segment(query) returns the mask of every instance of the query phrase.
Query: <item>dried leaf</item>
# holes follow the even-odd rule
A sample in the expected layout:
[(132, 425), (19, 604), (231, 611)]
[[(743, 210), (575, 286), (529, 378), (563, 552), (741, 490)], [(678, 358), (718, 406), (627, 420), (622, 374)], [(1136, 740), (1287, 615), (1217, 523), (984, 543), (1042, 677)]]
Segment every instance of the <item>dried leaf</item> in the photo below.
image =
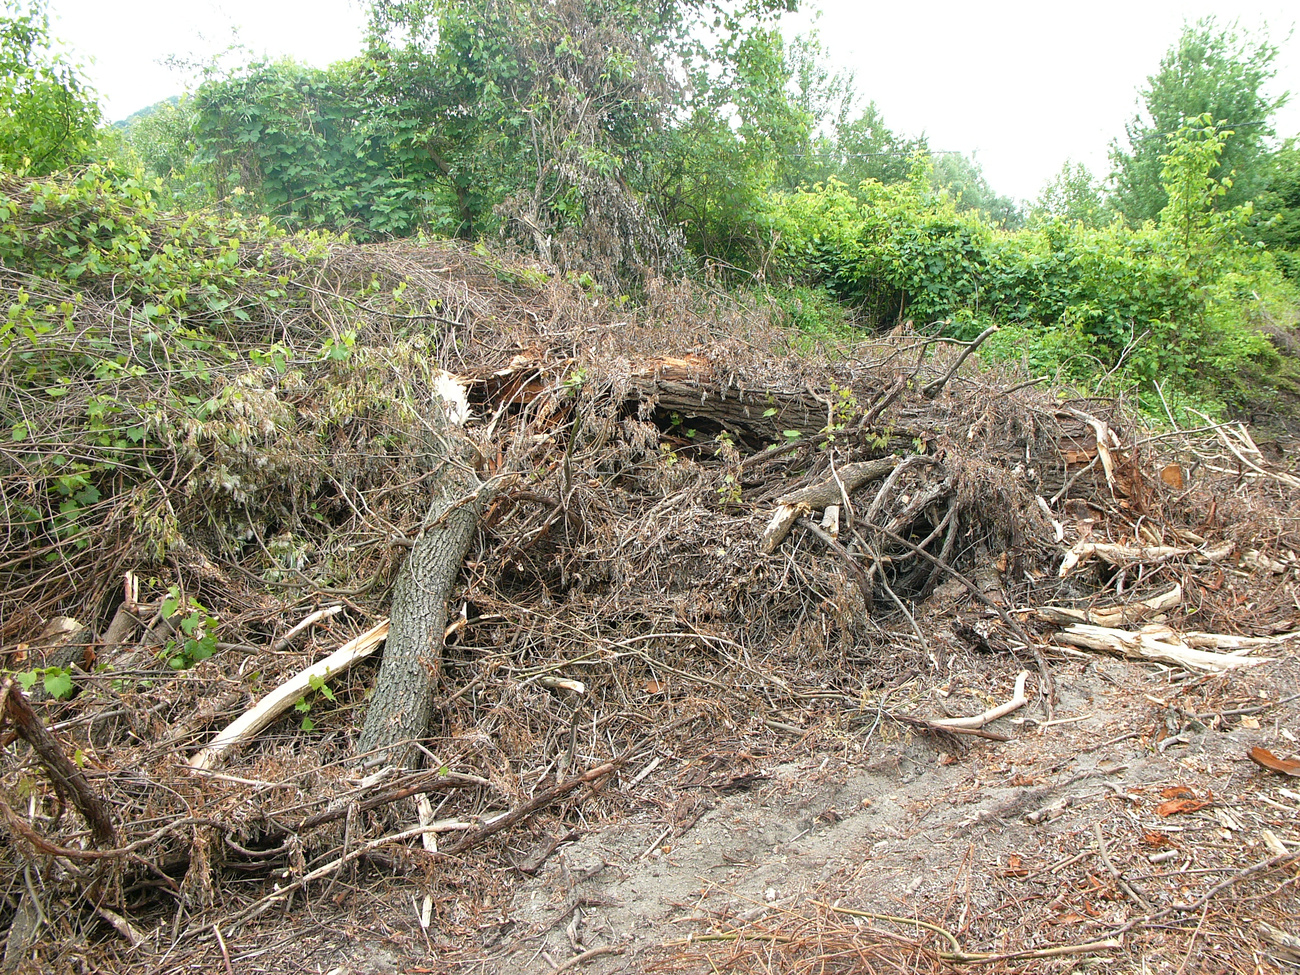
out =
[(1185, 483), (1185, 479), (1183, 470), (1181, 465), (1174, 463), (1166, 466), (1161, 470), (1160, 475), (1162, 482), (1174, 490), (1183, 490)]
[(1271, 771), (1291, 776), (1300, 777), (1300, 762), (1292, 761), (1279, 758), (1267, 749), (1257, 746), (1250, 750), (1249, 755), (1250, 759), (1259, 765)]
[(1163, 817), (1184, 813), (1194, 812), (1208, 806), (1208, 802), (1192, 799), (1173, 799), (1159, 804), (1156, 808), (1157, 814)]

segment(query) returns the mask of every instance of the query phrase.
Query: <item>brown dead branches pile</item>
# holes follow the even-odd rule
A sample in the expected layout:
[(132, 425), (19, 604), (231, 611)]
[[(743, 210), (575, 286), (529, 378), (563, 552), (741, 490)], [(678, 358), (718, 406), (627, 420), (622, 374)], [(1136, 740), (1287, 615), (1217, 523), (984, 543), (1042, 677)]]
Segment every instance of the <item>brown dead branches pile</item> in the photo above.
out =
[[(54, 744), (39, 745), (12, 715), (0, 774), (6, 842), (0, 872), (13, 966), (32, 957), (54, 971), (53, 939), (76, 938), (91, 966), (128, 968), (146, 959), (218, 959), (230, 932), (360, 884), (361, 869), (418, 874), (429, 893), (425, 917), (448, 884), (490, 884), (480, 865), (510, 863), (512, 833), (545, 817), (592, 822), (620, 815), (628, 764), (719, 725), (781, 735), (813, 715), (827, 733), (857, 733), (890, 720), (947, 738), (973, 729), (880, 704), (880, 688), (972, 650), (1007, 654), (1006, 672), (1038, 671), (1030, 696), (1051, 705), (1050, 656), (1103, 650), (1211, 669), (1238, 666), (1280, 651), (1300, 627), (1294, 602), (1300, 485), (1234, 425), (1150, 435), (1116, 403), (1067, 399), (966, 358), (961, 345), (910, 333), (830, 351), (786, 330), (767, 308), (690, 286), (654, 284), (635, 309), (521, 266), (452, 248), (336, 248), (317, 277), (295, 281), (314, 300), (279, 333), (292, 369), (221, 364), (210, 427), (183, 432), (101, 499), (92, 543), (78, 546), (53, 533), (12, 534), (3, 562), (3, 631), (10, 672), (37, 675), (29, 690), (6, 684), (12, 705), (27, 697)], [(371, 764), (353, 746), (375, 667), (357, 656), (324, 671), (307, 668), (387, 618), (392, 580), (422, 525), (434, 457), (427, 423), (442, 375), (455, 375), (469, 393), (475, 476), (494, 486), (450, 605), (429, 734), (416, 741), (421, 769)], [(933, 966), (947, 951), (910, 931), (870, 949)], [(849, 971), (861, 925), (827, 912), (818, 937), (838, 937)], [(354, 297), (359, 278), (407, 286), (404, 304)], [(356, 336), (349, 357), (324, 361), (313, 351), (325, 331)], [(219, 731), (273, 697), (273, 707), (205, 754)], [(10, 497), (29, 489), (18, 464), (0, 473)], [(90, 802), (106, 811), (113, 835), (96, 826)], [(120, 385), (121, 396), (146, 396), (148, 382)], [(440, 912), (444, 932), (467, 919)]]

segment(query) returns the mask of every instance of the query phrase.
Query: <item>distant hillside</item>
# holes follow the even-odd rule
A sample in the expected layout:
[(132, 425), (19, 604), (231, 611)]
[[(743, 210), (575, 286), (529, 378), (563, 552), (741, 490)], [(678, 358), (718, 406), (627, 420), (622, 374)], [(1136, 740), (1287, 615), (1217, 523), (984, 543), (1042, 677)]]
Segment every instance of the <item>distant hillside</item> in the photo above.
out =
[(173, 95), (134, 112), (125, 118), (112, 123), (111, 128), (118, 130), (128, 130), (141, 120), (152, 115), (165, 106), (175, 107), (180, 101), (180, 95)]

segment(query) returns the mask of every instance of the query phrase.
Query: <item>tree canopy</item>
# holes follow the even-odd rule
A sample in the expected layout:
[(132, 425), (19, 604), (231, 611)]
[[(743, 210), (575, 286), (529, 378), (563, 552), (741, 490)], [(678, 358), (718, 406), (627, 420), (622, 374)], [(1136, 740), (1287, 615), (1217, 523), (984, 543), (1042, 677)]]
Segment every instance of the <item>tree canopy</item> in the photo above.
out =
[(97, 101), (78, 67), (57, 50), (50, 32), (46, 0), (36, 0), (25, 8), (16, 0), (6, 0), (0, 11), (0, 168), (42, 176), (84, 160), (89, 147), (93, 144), (100, 116)]
[(1276, 73), (1277, 48), (1264, 32), (1251, 36), (1234, 25), (1222, 27), (1211, 16), (1185, 25), (1178, 41), (1169, 50), (1139, 95), (1144, 110), (1126, 125), (1126, 144), (1112, 143), (1111, 156), (1114, 167), (1113, 205), (1133, 223), (1155, 218), (1168, 202), (1161, 179), (1163, 160), (1178, 129), (1207, 114), (1214, 124), (1233, 131), (1234, 137), (1226, 142), (1214, 177), (1225, 181), (1226, 191), (1218, 205), (1231, 208), (1252, 199), (1258, 191), (1266, 165), (1268, 140), (1274, 135), (1273, 115), (1287, 101), (1288, 93), (1270, 94), (1268, 88)]

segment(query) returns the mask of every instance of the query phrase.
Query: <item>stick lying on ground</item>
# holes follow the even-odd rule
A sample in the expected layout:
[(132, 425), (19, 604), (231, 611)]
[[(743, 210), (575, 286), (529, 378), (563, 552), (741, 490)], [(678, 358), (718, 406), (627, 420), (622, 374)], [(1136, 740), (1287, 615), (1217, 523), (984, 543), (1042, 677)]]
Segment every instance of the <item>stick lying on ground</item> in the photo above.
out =
[(958, 718), (934, 719), (929, 722), (933, 727), (952, 729), (978, 729), (1024, 706), (1028, 701), (1025, 692), (1026, 682), (1029, 676), (1029, 671), (1021, 671), (1017, 677), (1012, 698), (1004, 703), (975, 716)]
[[(1134, 632), (1086, 624), (1075, 624), (1052, 636), (1055, 643), (1114, 654), (1131, 659), (1142, 659), (1175, 664), (1191, 670), (1215, 673), (1254, 666), (1269, 662), (1276, 658), (1243, 656), (1257, 648), (1275, 647), (1300, 638), (1300, 632), (1269, 638), (1255, 638), (1193, 632), (1180, 635), (1169, 627), (1159, 624), (1149, 624)], [(1218, 653), (1207, 651), (1204, 646), (1232, 652)]]
[(302, 671), (267, 695), (252, 708), (218, 734), (211, 744), (191, 758), (189, 764), (195, 769), (210, 770), (222, 761), (226, 754), (248, 742), (297, 702), (311, 687), (313, 680), (327, 680), (368, 656), (384, 641), (388, 634), (389, 622), (384, 620), (370, 630), (341, 647), (328, 657)]

